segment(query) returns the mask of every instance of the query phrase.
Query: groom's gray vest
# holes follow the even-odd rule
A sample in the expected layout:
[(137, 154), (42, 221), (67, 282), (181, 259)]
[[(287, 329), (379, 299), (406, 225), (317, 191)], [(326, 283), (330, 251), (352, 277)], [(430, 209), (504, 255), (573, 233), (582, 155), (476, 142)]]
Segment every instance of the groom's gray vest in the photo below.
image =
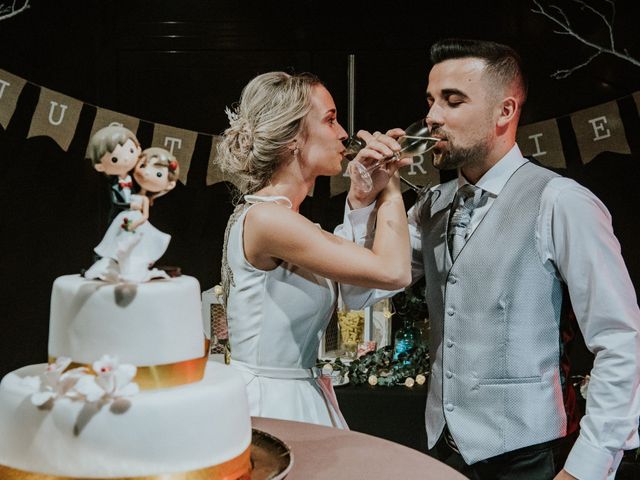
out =
[(426, 296), (431, 320), (430, 349), (432, 368), (426, 412), (426, 423), (429, 447), (433, 447), (440, 436), (446, 421), (464, 459), (469, 464), (512, 450), (558, 438), (565, 434), (567, 421), (563, 404), (559, 365), (559, 327), (563, 295), (561, 283), (555, 272), (545, 269), (537, 250), (535, 233), (542, 192), (550, 179), (557, 177), (554, 173), (526, 162), (511, 177), (453, 264), (447, 246), (447, 227), (457, 182), (453, 181), (440, 185), (426, 203), (421, 215), (422, 246), (427, 283)]

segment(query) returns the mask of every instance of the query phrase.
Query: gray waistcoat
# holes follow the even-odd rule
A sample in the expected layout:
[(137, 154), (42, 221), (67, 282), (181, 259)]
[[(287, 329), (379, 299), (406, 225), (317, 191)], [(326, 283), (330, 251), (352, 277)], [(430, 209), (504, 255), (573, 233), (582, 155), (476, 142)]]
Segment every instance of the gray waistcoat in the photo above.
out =
[(426, 292), (431, 322), (430, 346), (432, 369), (426, 411), (426, 425), (430, 449), (438, 439), (446, 422), (466, 462), (470, 464), (512, 450), (554, 439), (565, 434), (566, 420), (559, 374), (559, 327), (562, 302), (562, 284), (556, 276), (544, 268), (536, 248), (535, 230), (542, 192), (549, 180), (558, 175), (527, 162), (513, 174), (452, 265), (447, 246), (447, 228), (451, 204), (457, 187), (456, 180), (440, 185), (422, 212), (422, 244), (427, 286)]

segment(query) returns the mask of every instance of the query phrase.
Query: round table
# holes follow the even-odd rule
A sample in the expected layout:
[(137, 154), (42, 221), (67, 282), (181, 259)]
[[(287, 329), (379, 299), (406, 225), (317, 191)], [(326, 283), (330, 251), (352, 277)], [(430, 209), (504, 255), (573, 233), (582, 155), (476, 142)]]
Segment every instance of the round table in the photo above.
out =
[(269, 433), (287, 444), (293, 454), (293, 466), (286, 480), (332, 479), (336, 480), (360, 478), (373, 479), (383, 479), (396, 478), (430, 480), (464, 480), (466, 477), (433, 458), (416, 450), (379, 438), (356, 432), (299, 422), (252, 417), (252, 427)]

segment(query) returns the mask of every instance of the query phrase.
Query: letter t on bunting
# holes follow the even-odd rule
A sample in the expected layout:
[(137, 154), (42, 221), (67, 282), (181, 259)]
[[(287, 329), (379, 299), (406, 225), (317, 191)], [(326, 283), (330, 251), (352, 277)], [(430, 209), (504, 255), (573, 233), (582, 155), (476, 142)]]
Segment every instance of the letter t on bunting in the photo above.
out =
[(6, 130), (15, 110), (18, 98), (27, 80), (25, 80), (0, 69), (0, 124)]
[(176, 157), (180, 166), (180, 173), (179, 180), (186, 185), (188, 173), (197, 138), (197, 132), (181, 129), (174, 127), (161, 124), (154, 124), (154, 129), (152, 143), (152, 147), (160, 147), (166, 149)]
[(567, 168), (558, 127), (555, 119), (543, 121), (519, 127), (517, 134), (517, 143), (523, 155), (532, 157), (541, 164), (547, 167), (554, 168), (563, 169)]
[(76, 130), (83, 103), (71, 97), (66, 96), (54, 91), (41, 87), (39, 100), (35, 110), (27, 137), (28, 138), (39, 136), (50, 136), (65, 151), (67, 151)]

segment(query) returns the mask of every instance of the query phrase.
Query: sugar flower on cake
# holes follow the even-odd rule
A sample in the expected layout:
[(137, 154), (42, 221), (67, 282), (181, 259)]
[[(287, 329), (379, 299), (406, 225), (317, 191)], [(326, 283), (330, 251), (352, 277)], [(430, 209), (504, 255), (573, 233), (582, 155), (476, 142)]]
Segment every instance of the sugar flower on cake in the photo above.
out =
[(48, 364), (44, 372), (38, 377), (30, 377), (26, 380), (33, 384), (39, 391), (35, 393), (31, 396), (31, 402), (40, 408), (49, 402), (65, 396), (72, 398), (76, 396), (75, 388), (80, 379), (87, 375), (87, 369), (83, 367), (75, 368), (65, 371), (71, 363), (71, 359), (66, 357), (58, 357), (54, 363)]
[(139, 390), (138, 384), (132, 381), (136, 374), (137, 369), (134, 365), (126, 364), (119, 364), (118, 358), (107, 355), (105, 355), (92, 365), (95, 375), (84, 377), (77, 382), (76, 391), (81, 394), (90, 402), (95, 402), (101, 400), (113, 400), (118, 398), (131, 396), (137, 394)]

